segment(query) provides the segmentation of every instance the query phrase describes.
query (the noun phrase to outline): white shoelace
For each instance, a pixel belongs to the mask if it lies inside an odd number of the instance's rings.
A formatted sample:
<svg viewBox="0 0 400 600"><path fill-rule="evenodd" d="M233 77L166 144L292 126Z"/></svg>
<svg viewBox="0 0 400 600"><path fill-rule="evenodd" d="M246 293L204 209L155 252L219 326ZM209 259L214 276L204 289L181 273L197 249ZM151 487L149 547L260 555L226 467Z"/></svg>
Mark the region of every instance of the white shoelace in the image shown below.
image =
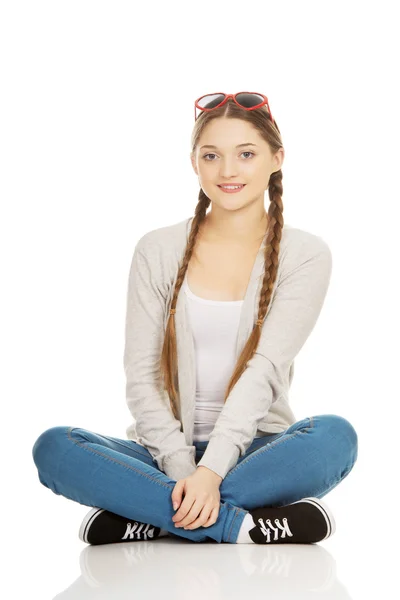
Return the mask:
<svg viewBox="0 0 400 600"><path fill-rule="evenodd" d="M286 534L291 537L293 537L293 533L289 529L287 517L282 519L283 525L281 524L279 519L274 519L274 523L276 524L276 527L273 526L270 519L266 519L265 522L261 517L257 520L260 524L260 529L267 538L266 542L269 543L271 540L271 528L274 532L274 540L277 540L279 537L279 530L281 530L281 538L285 538Z"/></svg>
<svg viewBox="0 0 400 600"><path fill-rule="evenodd" d="M124 535L121 539L123 540L128 539L141 539L145 540L149 539L153 539L155 530L154 526L150 524L141 523L135 522L131 523L128 521L126 531Z"/></svg>

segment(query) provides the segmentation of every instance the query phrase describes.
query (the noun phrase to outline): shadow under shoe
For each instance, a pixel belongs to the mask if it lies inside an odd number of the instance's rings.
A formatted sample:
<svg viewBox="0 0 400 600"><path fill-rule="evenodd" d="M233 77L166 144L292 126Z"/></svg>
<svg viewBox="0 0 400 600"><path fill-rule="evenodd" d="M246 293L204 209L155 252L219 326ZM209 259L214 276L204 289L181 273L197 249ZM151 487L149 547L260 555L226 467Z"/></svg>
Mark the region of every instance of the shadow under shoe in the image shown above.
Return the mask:
<svg viewBox="0 0 400 600"><path fill-rule="evenodd" d="M153 525L139 522L116 514L101 508L93 507L84 518L79 529L79 537L83 542L94 545L142 540L156 539L159 536L161 529Z"/></svg>
<svg viewBox="0 0 400 600"><path fill-rule="evenodd" d="M253 542L258 544L317 543L330 537L336 530L335 520L327 505L317 498L309 497L284 506L276 507L262 507L249 511L255 524L254 528L249 531L249 535Z"/></svg>

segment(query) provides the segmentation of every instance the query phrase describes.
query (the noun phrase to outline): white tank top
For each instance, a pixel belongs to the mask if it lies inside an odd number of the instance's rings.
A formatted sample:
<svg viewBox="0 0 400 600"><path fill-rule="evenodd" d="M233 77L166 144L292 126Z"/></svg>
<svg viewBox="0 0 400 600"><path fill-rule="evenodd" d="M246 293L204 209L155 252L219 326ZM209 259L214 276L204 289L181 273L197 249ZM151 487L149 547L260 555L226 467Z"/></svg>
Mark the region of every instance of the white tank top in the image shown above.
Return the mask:
<svg viewBox="0 0 400 600"><path fill-rule="evenodd" d="M224 395L229 381L236 363L235 354L236 343L243 300L235 301L220 301L204 299L193 294L189 287L186 275L182 284L187 297L190 325L192 333L195 352L196 372L196 399L193 441L207 441L222 408Z"/></svg>

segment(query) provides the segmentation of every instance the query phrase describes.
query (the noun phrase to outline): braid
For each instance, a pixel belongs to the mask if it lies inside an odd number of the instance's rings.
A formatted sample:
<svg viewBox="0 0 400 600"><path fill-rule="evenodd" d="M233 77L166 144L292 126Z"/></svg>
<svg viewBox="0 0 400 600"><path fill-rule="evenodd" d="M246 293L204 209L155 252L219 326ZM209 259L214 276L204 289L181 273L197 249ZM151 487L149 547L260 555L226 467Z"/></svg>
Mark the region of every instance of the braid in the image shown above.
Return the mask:
<svg viewBox="0 0 400 600"><path fill-rule="evenodd" d="M232 389L246 368L248 362L256 351L261 336L262 328L271 299L274 284L276 280L279 262L279 251L283 228L282 179L282 172L281 168L271 174L269 181L268 188L270 203L268 210L268 225L266 243L264 254L264 275L260 294L257 319L250 335L237 361L225 394L224 404ZM189 237L182 261L179 267L166 327L160 363L160 375L170 400L171 409L175 417L179 419L177 391L175 385L177 378L177 349L175 323L175 319L177 299L195 246L197 236L211 201L200 187L198 200L191 226ZM194 152L205 126L214 119L221 117L242 119L253 125L269 145L272 151L276 152L283 147L279 129L275 119L272 125L268 112L264 107L250 111L244 111L229 100L225 105L210 112L203 112L196 121L192 141L192 152Z"/></svg>

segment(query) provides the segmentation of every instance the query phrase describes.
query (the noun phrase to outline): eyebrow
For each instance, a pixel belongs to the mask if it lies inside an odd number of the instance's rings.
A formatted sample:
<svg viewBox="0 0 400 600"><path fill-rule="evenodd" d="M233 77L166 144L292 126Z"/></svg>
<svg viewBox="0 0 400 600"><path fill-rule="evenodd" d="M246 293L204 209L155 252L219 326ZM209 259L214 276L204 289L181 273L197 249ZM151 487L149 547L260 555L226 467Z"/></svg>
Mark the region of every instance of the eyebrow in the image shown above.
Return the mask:
<svg viewBox="0 0 400 600"><path fill-rule="evenodd" d="M257 147L257 145L252 143L244 143L236 146L236 148L247 146L252 146ZM200 150L204 148L218 149L217 146L213 145L204 145L200 147Z"/></svg>

